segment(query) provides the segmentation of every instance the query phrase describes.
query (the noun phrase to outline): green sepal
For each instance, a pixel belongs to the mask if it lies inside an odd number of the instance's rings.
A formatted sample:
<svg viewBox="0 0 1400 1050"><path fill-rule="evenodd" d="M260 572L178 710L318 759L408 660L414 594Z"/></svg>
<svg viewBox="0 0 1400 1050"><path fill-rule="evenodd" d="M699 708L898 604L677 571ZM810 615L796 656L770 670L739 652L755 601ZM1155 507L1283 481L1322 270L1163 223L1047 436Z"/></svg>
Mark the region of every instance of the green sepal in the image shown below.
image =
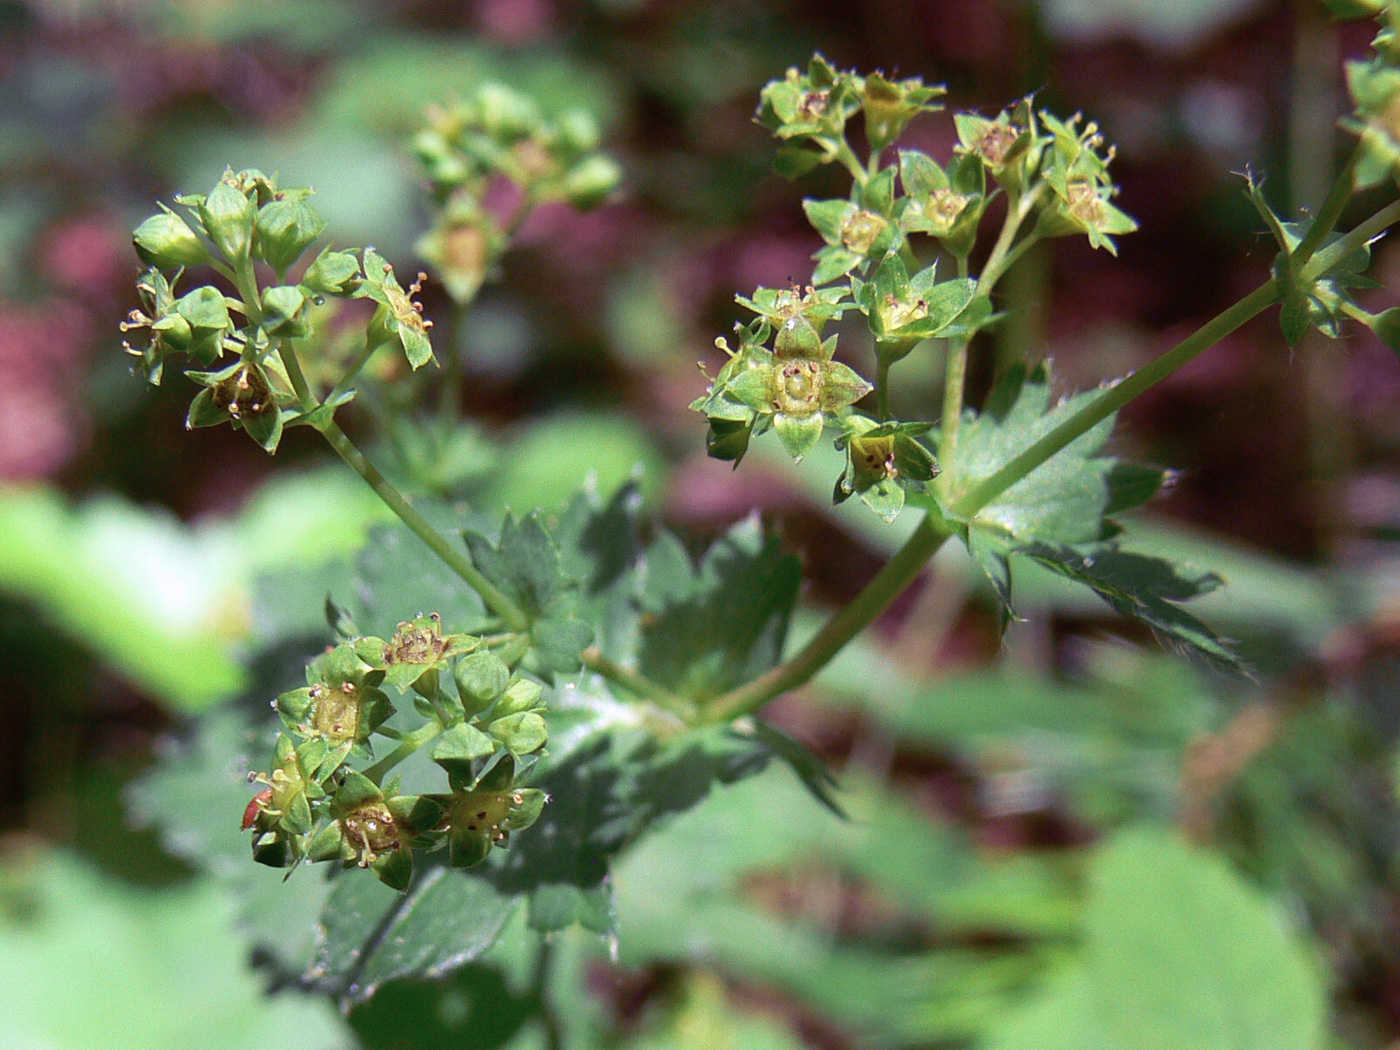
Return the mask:
<svg viewBox="0 0 1400 1050"><path fill-rule="evenodd" d="M490 833L482 830L472 831L454 825L448 834L450 867L463 868L473 867L481 863L489 856L492 846Z"/></svg>
<svg viewBox="0 0 1400 1050"><path fill-rule="evenodd" d="M706 451L708 456L723 461L732 461L736 469L747 451L754 425L748 420L733 420L711 417L708 421L708 429L706 439Z"/></svg>
<svg viewBox="0 0 1400 1050"><path fill-rule="evenodd" d="M841 244L842 232L846 222L857 210L857 205L851 201L843 199L817 200L808 198L803 200L803 208L809 222L828 244L833 245Z"/></svg>
<svg viewBox="0 0 1400 1050"><path fill-rule="evenodd" d="M306 793L295 795L288 808L281 816L280 823L289 833L301 835L309 834L312 828L312 815L310 806Z"/></svg>
<svg viewBox="0 0 1400 1050"><path fill-rule="evenodd" d="M862 206L869 211L888 218L892 212L895 193L894 187L896 172L893 167L886 167L866 182L859 192Z"/></svg>
<svg viewBox="0 0 1400 1050"><path fill-rule="evenodd" d="M174 309L190 326L190 339L185 349L191 358L202 364L208 365L222 355L224 337L233 326L227 307L227 300L218 290L210 286L202 286L181 297L174 305Z"/></svg>
<svg viewBox="0 0 1400 1050"><path fill-rule="evenodd" d="M214 426L230 420L227 410L215 404L212 389L206 387L200 391L191 402L185 424L187 429Z"/></svg>
<svg viewBox="0 0 1400 1050"><path fill-rule="evenodd" d="M232 263L237 264L249 258L257 209L251 200L227 180L233 176L227 172L225 177L198 206L198 211L206 233L217 248Z"/></svg>
<svg viewBox="0 0 1400 1050"><path fill-rule="evenodd" d="M476 778L468 790L480 793L497 793L504 792L512 788L518 776L522 776L526 767L526 758L506 750L499 753L494 760L487 760L476 773Z"/></svg>
<svg viewBox="0 0 1400 1050"><path fill-rule="evenodd" d="M439 738L430 755L433 760L457 780L468 780L474 776L473 763L492 754L496 749L496 741L471 724L461 723L446 730Z"/></svg>
<svg viewBox="0 0 1400 1050"><path fill-rule="evenodd" d="M146 219L132 232L136 252L143 261L160 269L170 269L211 263L212 258L205 244L183 218L161 204L161 212Z"/></svg>
<svg viewBox="0 0 1400 1050"><path fill-rule="evenodd" d="M362 285L360 262L349 252L333 251L328 248L322 251L302 275L300 285L313 295L329 295L343 298L353 296Z"/></svg>
<svg viewBox="0 0 1400 1050"><path fill-rule="evenodd" d="M440 795L395 795L385 799L385 806L393 817L404 845L415 847L433 847L441 841L440 827L446 818L447 806Z"/></svg>
<svg viewBox="0 0 1400 1050"><path fill-rule="evenodd" d="M269 831L256 835L252 844L252 853L255 863L276 868L287 867L294 858L292 846L286 835L275 831Z"/></svg>
<svg viewBox="0 0 1400 1050"><path fill-rule="evenodd" d="M346 773L344 779L332 799L334 810L339 815L352 812L368 804L383 801L384 793L379 786L361 773L351 770Z"/></svg>
<svg viewBox="0 0 1400 1050"><path fill-rule="evenodd" d="M470 717L488 708L506 689L510 681L510 668L491 650L482 650L464 656L457 661L453 669L453 676L464 711Z"/></svg>
<svg viewBox="0 0 1400 1050"><path fill-rule="evenodd" d="M354 856L353 850L345 841L344 831L339 822L332 820L321 827L306 846L305 854L307 859L314 862L333 860L347 860Z"/></svg>
<svg viewBox="0 0 1400 1050"><path fill-rule="evenodd" d="M778 413L773 416L773 428L777 433L785 451L796 461L807 455L819 442L825 421L820 411L800 416Z"/></svg>
<svg viewBox="0 0 1400 1050"><path fill-rule="evenodd" d="M540 684L530 679L517 677L503 690L491 711L492 718L497 718L518 712L536 710L542 707L541 699L543 690Z"/></svg>
<svg viewBox="0 0 1400 1050"><path fill-rule="evenodd" d="M263 316L262 327L271 338L298 338L306 336L311 330L305 315L306 295L298 286L281 285L265 288L261 295Z"/></svg>
<svg viewBox="0 0 1400 1050"><path fill-rule="evenodd" d="M295 730L299 724L306 721L313 704L310 687L303 687L282 693L275 699L275 706L282 721L287 728Z"/></svg>
<svg viewBox="0 0 1400 1050"><path fill-rule="evenodd" d="M866 257L839 245L822 248L813 257L817 263L811 278L813 285L823 285L843 277L863 262Z"/></svg>
<svg viewBox="0 0 1400 1050"><path fill-rule="evenodd" d="M265 411L241 418L238 423L252 439L270 454L274 454L278 447L283 430L282 412L274 405Z"/></svg>
<svg viewBox="0 0 1400 1050"><path fill-rule="evenodd" d="M270 201L258 211L255 222L254 252L270 265L277 274L284 274L310 245L325 231L326 223L311 204L304 199L284 199Z"/></svg>
<svg viewBox="0 0 1400 1050"><path fill-rule="evenodd" d="M517 803L513 800L504 825L511 831L522 831L533 825L539 818L548 799L548 795L542 789L528 788L516 788L512 794L521 796L522 801Z"/></svg>
<svg viewBox="0 0 1400 1050"><path fill-rule="evenodd" d="M411 883L414 870L413 851L404 845L378 855L369 866L382 883L401 893L406 893Z"/></svg>
<svg viewBox="0 0 1400 1050"><path fill-rule="evenodd" d="M542 715L532 711L525 711L495 719L486 726L486 731L514 754L523 755L534 753L542 749L548 741L548 730Z"/></svg>

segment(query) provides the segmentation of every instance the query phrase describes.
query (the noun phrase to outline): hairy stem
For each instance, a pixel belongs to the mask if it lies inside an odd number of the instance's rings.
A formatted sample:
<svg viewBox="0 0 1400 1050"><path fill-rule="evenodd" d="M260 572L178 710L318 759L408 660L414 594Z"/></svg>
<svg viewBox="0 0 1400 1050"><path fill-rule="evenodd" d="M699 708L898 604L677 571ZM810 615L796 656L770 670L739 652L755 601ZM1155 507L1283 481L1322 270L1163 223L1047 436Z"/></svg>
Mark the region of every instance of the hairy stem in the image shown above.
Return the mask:
<svg viewBox="0 0 1400 1050"><path fill-rule="evenodd" d="M929 514L921 521L910 538L850 604L835 614L797 654L746 684L717 697L706 706L701 720L717 724L755 711L780 694L807 683L848 641L875 620L917 576L926 562L952 533L948 525ZM970 517L1072 442L1152 386L1174 373L1278 300L1282 289L1271 278L1152 362L1110 388L1074 416L1060 424L954 502L951 509L960 517ZM1297 259L1304 279L1314 279L1400 220L1399 200L1382 209L1314 257Z"/></svg>
<svg viewBox="0 0 1400 1050"><path fill-rule="evenodd" d="M381 784L383 776L409 756L441 734L445 728L434 718L417 729L402 736L398 745L380 760L364 770L363 774L376 784Z"/></svg>
<svg viewBox="0 0 1400 1050"><path fill-rule="evenodd" d="M488 608L499 617L507 628L514 631L526 631L531 623L528 614L493 584L472 564L465 551L451 543L429 523L381 473L366 458L332 419L322 430L325 439L347 464L361 476L399 519L472 588L478 593Z"/></svg>
<svg viewBox="0 0 1400 1050"><path fill-rule="evenodd" d="M848 170L858 185L864 187L869 180L870 176L846 140L843 135L833 157Z"/></svg>
<svg viewBox="0 0 1400 1050"><path fill-rule="evenodd" d="M891 363L888 357L877 349L876 360L876 381L877 413L880 422L889 421L891 413L889 395L889 371Z"/></svg>
<svg viewBox="0 0 1400 1050"><path fill-rule="evenodd" d="M694 722L696 713L694 705L688 700L676 694L638 672L622 665L605 656L597 647L590 646L581 653L582 664L595 673L678 717L686 723Z"/></svg>
<svg viewBox="0 0 1400 1050"><path fill-rule="evenodd" d="M757 710L779 695L805 684L853 638L878 617L919 574L927 561L951 534L949 529L930 515L926 515L903 546L849 604L836 613L798 653L751 681L712 700L702 712L702 722L709 724L725 722Z"/></svg>
<svg viewBox="0 0 1400 1050"><path fill-rule="evenodd" d="M1332 231L1353 194L1353 172L1363 153L1363 148L1359 143L1349 157L1342 171L1333 182L1330 192L1320 207L1314 220L1303 240L1294 250L1291 257L1297 266L1309 259Z"/></svg>
<svg viewBox="0 0 1400 1050"><path fill-rule="evenodd" d="M280 339L277 345L278 353L297 397L304 412L310 412L317 406L301 367L293 345L289 339Z"/></svg>
<svg viewBox="0 0 1400 1050"><path fill-rule="evenodd" d="M944 380L944 390L939 447L939 452L945 459L950 456L957 440L963 401L970 339L962 338L950 342L948 346ZM961 254L956 257L959 278L967 279L969 271L967 254Z"/></svg>
<svg viewBox="0 0 1400 1050"><path fill-rule="evenodd" d="M991 475L955 500L951 509L959 517L967 519L1025 477L1059 451L1155 384L1168 377L1279 299L1280 290L1276 281L1271 278L1250 294L1219 314L1177 345L1118 383L1106 389L1099 397L1018 454Z"/></svg>

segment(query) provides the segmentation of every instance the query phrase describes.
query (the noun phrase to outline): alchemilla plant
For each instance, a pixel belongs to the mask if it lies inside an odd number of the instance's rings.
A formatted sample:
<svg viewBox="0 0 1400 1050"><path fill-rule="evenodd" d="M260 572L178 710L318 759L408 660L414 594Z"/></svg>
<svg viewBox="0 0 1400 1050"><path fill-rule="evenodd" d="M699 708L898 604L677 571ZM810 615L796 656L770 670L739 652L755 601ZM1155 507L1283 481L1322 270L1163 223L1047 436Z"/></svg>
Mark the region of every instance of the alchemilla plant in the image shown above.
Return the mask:
<svg viewBox="0 0 1400 1050"><path fill-rule="evenodd" d="M350 999L373 994L364 957L426 907L476 931L470 950L432 951L391 975L437 973L481 955L518 908L543 933L574 924L613 931L608 862L658 820L779 758L826 804L840 806L821 763L756 716L769 701L807 682L907 588L943 543L964 543L1011 620L1013 555L1030 559L1092 592L1172 646L1225 670L1241 667L1234 648L1180 604L1218 585L1217 576L1122 549L1114 516L1153 497L1168 473L1104 453L1119 409L1275 304L1290 345L1312 327L1332 337L1360 323L1400 349L1396 311L1372 315L1355 304L1374 240L1400 217L1400 203L1388 203L1346 232L1336 226L1356 190L1392 184L1400 173L1400 56L1393 44L1400 8L1386 4L1373 56L1351 68L1355 149L1317 214L1284 219L1256 184L1244 185L1276 243L1270 278L1139 372L1057 401L1045 362L1007 367L983 405L968 403L969 358L1001 315L1000 281L1027 251L1049 238L1080 237L1109 254L1137 225L1117 204L1112 147L1092 119L1052 114L1027 97L993 116L946 112L941 86L841 69L819 55L763 88L756 119L778 139L777 170L792 179L829 164L849 175L848 195L803 202L818 248L807 280L738 296L742 317L717 344L725 358L695 399L711 455L739 466L754 441L773 441L795 461L829 440L845 459L831 483L834 501L858 500L883 521L915 516L907 541L856 597L791 653L784 644L800 581L797 563L751 520L736 527L696 562L669 532L644 528L628 488L607 501L583 492L560 512L454 523L446 506L399 491L342 429L338 418L361 390L411 386L435 368L434 328L416 300L425 275L408 282L373 247L318 246L328 233L310 194L256 170L228 171L208 193L177 197L135 229L141 305L124 324L139 369L155 384L179 368L194 385L187 426L234 426L272 454L289 428L311 427L370 485L422 546L397 544L365 562L362 594L333 594L327 610L336 641L307 664L305 684L273 700L279 721L242 820L256 862L290 869L304 863L367 869L408 902L369 908L354 870L335 876L323 921L348 951L298 976ZM418 251L464 312L532 209L553 200L587 209L608 197L621 178L585 115L548 117L518 93L488 85L473 100L432 111L414 143L436 210ZM902 361L936 353L946 360L941 401L906 419L894 414ZM939 158L900 144L912 121L949 120L956 147ZM384 607L398 577L423 578L425 559L441 584L399 608ZM444 354L442 406L453 406L459 367ZM513 188L508 211L491 206L502 183ZM407 414L401 426L441 426Z"/></svg>

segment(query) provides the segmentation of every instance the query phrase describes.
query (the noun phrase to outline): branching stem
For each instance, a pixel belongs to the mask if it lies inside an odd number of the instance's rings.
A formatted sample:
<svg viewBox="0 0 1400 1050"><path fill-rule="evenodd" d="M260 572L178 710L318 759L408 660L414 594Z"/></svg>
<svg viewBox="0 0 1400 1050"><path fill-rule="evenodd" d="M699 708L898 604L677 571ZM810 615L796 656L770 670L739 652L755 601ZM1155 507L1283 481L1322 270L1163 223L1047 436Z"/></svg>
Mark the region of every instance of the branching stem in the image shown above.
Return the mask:
<svg viewBox="0 0 1400 1050"><path fill-rule="evenodd" d="M701 715L705 723L720 723L756 711L777 696L809 681L847 642L876 619L917 576L928 559L952 533L951 526L926 515L903 546L850 604L836 613L798 653L748 683L714 699ZM1072 442L1152 386L1174 373L1278 300L1282 291L1272 277L1152 362L1115 385L955 501L951 509L960 518L969 518ZM1323 251L1296 259L1305 279L1315 279L1400 219L1399 200L1382 209Z"/></svg>
<svg viewBox="0 0 1400 1050"><path fill-rule="evenodd" d="M364 770L364 775L377 784L381 784L383 776L420 748L438 737L443 731L444 727L435 719L431 719L417 729L401 736L398 745L380 760Z"/></svg>

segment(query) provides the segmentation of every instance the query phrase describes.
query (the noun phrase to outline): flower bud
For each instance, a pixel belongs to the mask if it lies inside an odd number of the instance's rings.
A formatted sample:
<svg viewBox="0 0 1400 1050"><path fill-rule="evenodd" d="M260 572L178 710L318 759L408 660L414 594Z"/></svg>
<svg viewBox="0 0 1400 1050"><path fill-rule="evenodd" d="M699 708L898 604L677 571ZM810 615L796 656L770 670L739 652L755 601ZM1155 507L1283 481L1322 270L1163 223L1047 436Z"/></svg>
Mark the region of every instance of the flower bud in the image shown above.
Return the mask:
<svg viewBox="0 0 1400 1050"><path fill-rule="evenodd" d="M360 288L360 263L351 253L326 249L320 254L304 273L299 284L313 294L349 297Z"/></svg>
<svg viewBox="0 0 1400 1050"><path fill-rule="evenodd" d="M133 237L136 252L144 262L160 269L199 265L211 262L211 257L205 244L183 218L168 209L163 208L162 212L146 219L134 230Z"/></svg>
<svg viewBox="0 0 1400 1050"><path fill-rule="evenodd" d="M226 181L221 181L198 207L206 232L217 248L230 262L237 263L249 257L257 211L255 205L245 194Z"/></svg>
<svg viewBox="0 0 1400 1050"><path fill-rule="evenodd" d="M306 296L297 286L274 286L262 290L261 299L263 314L263 329L269 336L277 338L296 338L304 336L311 330L305 316Z"/></svg>
<svg viewBox="0 0 1400 1050"><path fill-rule="evenodd" d="M622 178L621 168L612 158L601 154L596 154L586 158L570 170L565 176L563 189L566 197L573 206L582 210L588 210L597 206L618 189Z"/></svg>
<svg viewBox="0 0 1400 1050"><path fill-rule="evenodd" d="M175 303L175 311L187 322L191 332L189 341L184 348L190 357L203 364L209 364L222 355L224 337L232 327L232 321L229 315L225 298L217 289L210 286L203 286L188 293Z"/></svg>
<svg viewBox="0 0 1400 1050"><path fill-rule="evenodd" d="M303 199L280 199L266 205L256 214L254 251L279 274L285 273L301 255L324 231L326 223L312 206Z"/></svg>
<svg viewBox="0 0 1400 1050"><path fill-rule="evenodd" d="M495 719L486 726L487 732L512 753L518 755L527 755L541 750L548 741L548 730L543 717L535 711L523 711Z"/></svg>
<svg viewBox="0 0 1400 1050"><path fill-rule="evenodd" d="M480 114L481 124L485 131L498 141L509 142L525 137L539 129L541 122L540 112L532 100L500 84L489 83L482 86L479 93Z"/></svg>
<svg viewBox="0 0 1400 1050"><path fill-rule="evenodd" d="M455 797L448 812L450 853L450 862L453 867L469 867L484 861L493 846L506 846L511 832L524 830L536 822L549 798L542 790L530 788L511 788L503 792L481 791L465 792Z"/></svg>
<svg viewBox="0 0 1400 1050"><path fill-rule="evenodd" d="M510 677L510 671L506 664L492 652L484 650L466 656L457 661L453 671L454 678L465 713L469 717L486 709L506 690Z"/></svg>

